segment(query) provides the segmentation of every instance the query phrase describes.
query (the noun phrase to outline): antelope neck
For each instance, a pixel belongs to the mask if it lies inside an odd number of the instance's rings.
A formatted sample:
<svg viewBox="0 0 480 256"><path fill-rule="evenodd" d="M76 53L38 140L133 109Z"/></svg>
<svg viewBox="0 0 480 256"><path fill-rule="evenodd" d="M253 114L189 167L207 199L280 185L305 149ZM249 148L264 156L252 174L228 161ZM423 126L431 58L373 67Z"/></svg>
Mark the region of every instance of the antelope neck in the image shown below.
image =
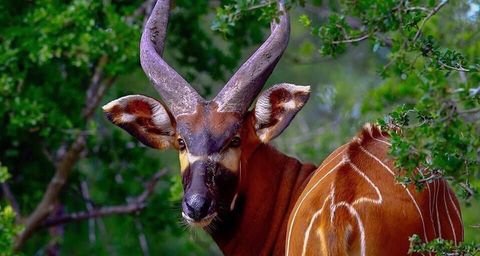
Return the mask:
<svg viewBox="0 0 480 256"><path fill-rule="evenodd" d="M311 164L303 164L295 158L289 157L266 144L260 144L248 159L241 159L241 180L235 209L226 216L222 216L222 221L217 225L212 233L213 238L225 255L275 255L284 253L286 231L289 214L300 194L316 167Z"/></svg>

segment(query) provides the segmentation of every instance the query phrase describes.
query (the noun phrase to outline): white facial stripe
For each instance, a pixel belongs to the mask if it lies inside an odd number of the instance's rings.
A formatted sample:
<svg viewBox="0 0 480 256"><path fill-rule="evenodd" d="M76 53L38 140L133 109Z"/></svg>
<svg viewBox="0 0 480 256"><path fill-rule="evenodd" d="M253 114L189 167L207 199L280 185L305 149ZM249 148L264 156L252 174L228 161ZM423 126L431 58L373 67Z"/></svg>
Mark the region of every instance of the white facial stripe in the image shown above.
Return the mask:
<svg viewBox="0 0 480 256"><path fill-rule="evenodd" d="M208 159L211 161L217 162L221 161L222 157L223 158L221 154L217 153L214 153L210 155L209 154Z"/></svg>
<svg viewBox="0 0 480 256"><path fill-rule="evenodd" d="M190 153L187 153L187 157L189 165L191 165L197 161L211 161L222 164L224 167L232 171L236 172L239 168L239 164L240 150L238 149L229 149L222 154L216 153L209 155L197 156Z"/></svg>
<svg viewBox="0 0 480 256"><path fill-rule="evenodd" d="M241 149L234 149L230 148L221 155L221 159L218 162L223 165L227 169L232 171L237 172L239 168L239 164L240 160L239 161L241 151L239 150Z"/></svg>
<svg viewBox="0 0 480 256"><path fill-rule="evenodd" d="M197 161L207 160L209 158L206 156L197 156L190 154L192 153L187 153L187 156L189 164L192 164Z"/></svg>

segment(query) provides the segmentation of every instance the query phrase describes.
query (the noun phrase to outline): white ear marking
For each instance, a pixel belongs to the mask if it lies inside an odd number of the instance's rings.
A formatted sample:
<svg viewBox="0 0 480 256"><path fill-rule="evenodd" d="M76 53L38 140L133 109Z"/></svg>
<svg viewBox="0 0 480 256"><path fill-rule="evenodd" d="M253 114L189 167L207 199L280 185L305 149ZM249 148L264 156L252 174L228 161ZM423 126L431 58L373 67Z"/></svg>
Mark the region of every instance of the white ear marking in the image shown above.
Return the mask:
<svg viewBox="0 0 480 256"><path fill-rule="evenodd" d="M284 130L295 115L303 106L308 99L310 91L310 86L298 86L293 84L284 83L275 85L261 94L256 103L254 112L255 116L255 128L259 139L264 142L267 142L280 134Z"/></svg>
<svg viewBox="0 0 480 256"><path fill-rule="evenodd" d="M271 108L269 95L264 96L266 97L260 97L257 102L255 106L255 117L257 121L257 123L268 123L270 120L271 112Z"/></svg>
<svg viewBox="0 0 480 256"><path fill-rule="evenodd" d="M286 110L296 109L297 107L297 103L296 105L295 99L294 101L293 99L283 104L283 108Z"/></svg>
<svg viewBox="0 0 480 256"><path fill-rule="evenodd" d="M108 111L114 107L114 106L118 104L118 100L113 100L115 101L112 101L103 106L102 109L104 111Z"/></svg>
<svg viewBox="0 0 480 256"><path fill-rule="evenodd" d="M297 92L298 91L306 93L310 93L311 89L311 87L309 86L300 86L294 85Z"/></svg>
<svg viewBox="0 0 480 256"><path fill-rule="evenodd" d="M136 120L136 116L126 113L122 113L120 117L120 123L127 123L134 122Z"/></svg>
<svg viewBox="0 0 480 256"><path fill-rule="evenodd" d="M110 121L130 133L145 145L153 148L164 149L171 147L173 144L173 136L175 133L175 129L172 123L168 110L158 100L142 95L128 95L112 101L102 107L102 108ZM135 122L142 119L148 119L149 122ZM149 129L155 127L155 130ZM130 124L128 125L121 125L123 124Z"/></svg>
<svg viewBox="0 0 480 256"><path fill-rule="evenodd" d="M152 108L152 119L153 123L162 129L169 133L173 133L174 132L171 123L170 117L164 108L160 103L156 102L149 102L149 104Z"/></svg>
<svg viewBox="0 0 480 256"><path fill-rule="evenodd" d="M271 118L272 107L270 101L270 94L277 89L282 88L288 91L293 94L299 92L306 94L310 94L310 86L299 86L292 84L287 83L283 83L274 86L266 91L259 97L255 106L255 116L257 120L257 123L265 124L269 122ZM291 110L299 108L299 103L296 102L295 99L292 99L287 102L283 103L282 106L285 110Z"/></svg>

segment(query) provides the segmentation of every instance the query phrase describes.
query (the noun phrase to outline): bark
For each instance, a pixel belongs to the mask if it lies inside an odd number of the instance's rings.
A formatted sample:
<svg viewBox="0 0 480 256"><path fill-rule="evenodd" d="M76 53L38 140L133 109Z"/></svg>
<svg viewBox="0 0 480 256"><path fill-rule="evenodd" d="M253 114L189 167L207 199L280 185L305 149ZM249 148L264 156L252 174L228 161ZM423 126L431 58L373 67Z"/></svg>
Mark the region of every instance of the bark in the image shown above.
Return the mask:
<svg viewBox="0 0 480 256"><path fill-rule="evenodd" d="M153 193L158 180L162 177L167 173L167 169L162 169L152 176L145 186L144 192L132 200L128 200L131 202L125 205L110 206L73 213L67 214L53 218L48 219L40 226L45 227L49 227L64 224L70 222L103 217L106 216L120 214L129 214L138 212L146 207L147 200Z"/></svg>

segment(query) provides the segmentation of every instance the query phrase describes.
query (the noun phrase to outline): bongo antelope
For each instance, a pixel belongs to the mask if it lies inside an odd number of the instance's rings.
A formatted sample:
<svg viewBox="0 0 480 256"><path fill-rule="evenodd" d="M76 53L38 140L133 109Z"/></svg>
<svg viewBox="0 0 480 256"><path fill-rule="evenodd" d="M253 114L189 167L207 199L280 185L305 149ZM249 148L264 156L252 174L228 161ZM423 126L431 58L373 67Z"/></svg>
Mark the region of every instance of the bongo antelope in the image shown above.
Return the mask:
<svg viewBox="0 0 480 256"><path fill-rule="evenodd" d="M375 126L367 124L353 140L337 149L319 166L303 163L278 151L267 143L282 132L309 98L310 87L284 83L276 85L260 94L253 109L248 109L259 93L285 49L289 39L289 19L283 3L279 3L280 19L271 23L271 34L261 46L238 70L213 100L205 100L172 68L162 58L170 5L168 0L158 0L146 24L141 40L140 49L141 65L153 85L163 98L163 102L141 95L126 96L113 101L103 107L108 119L128 132L146 145L161 150L170 148L178 150L184 193L182 204L182 216L189 225L203 228L210 233L225 255L406 255L409 245L408 237L416 233L428 241L438 237L459 242L463 239L462 219L457 199L444 180L436 180L420 193L411 187L402 186L395 181L394 175L399 172L386 154L390 145L388 135Z"/></svg>

